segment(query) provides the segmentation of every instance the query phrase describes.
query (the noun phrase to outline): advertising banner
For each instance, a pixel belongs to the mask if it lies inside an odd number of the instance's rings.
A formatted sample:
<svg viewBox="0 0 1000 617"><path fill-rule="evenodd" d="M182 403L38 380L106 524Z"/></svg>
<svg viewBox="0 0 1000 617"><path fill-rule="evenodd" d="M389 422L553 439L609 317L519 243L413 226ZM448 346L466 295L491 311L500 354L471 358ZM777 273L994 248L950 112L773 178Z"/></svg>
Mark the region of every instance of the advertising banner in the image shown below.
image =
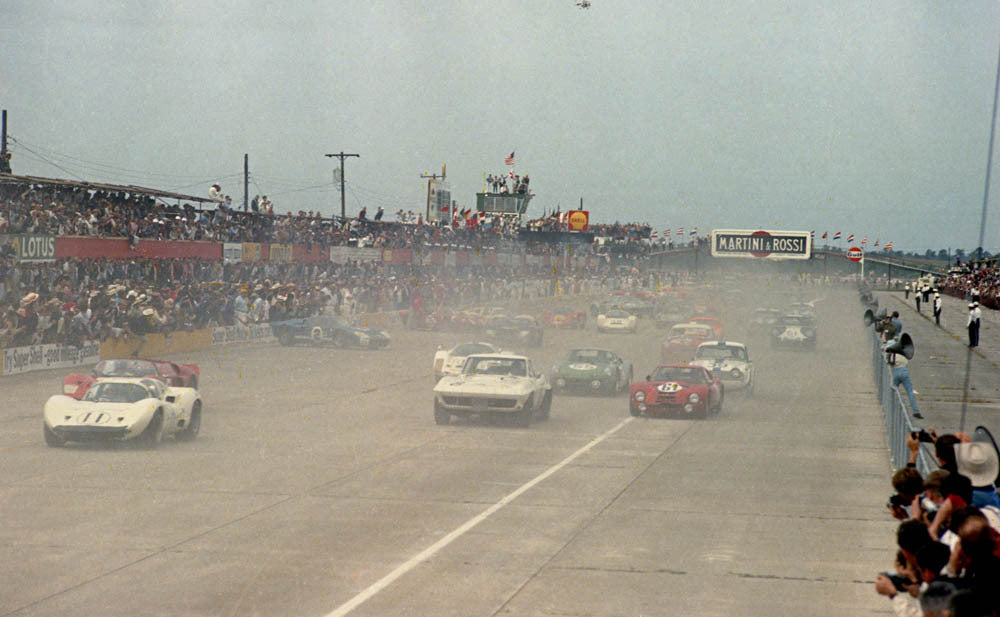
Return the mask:
<svg viewBox="0 0 1000 617"><path fill-rule="evenodd" d="M74 258L90 258L133 259L137 257L166 258L197 258L209 260L222 260L222 243L195 241L162 241L141 239L135 247L131 247L127 239L121 238L75 237L59 236L55 242L55 259Z"/></svg>
<svg viewBox="0 0 1000 617"><path fill-rule="evenodd" d="M44 344L10 348L3 348L3 375L11 375L39 370L59 368L66 368L95 363L100 359L100 344L95 341L88 341L79 347L60 344Z"/></svg>
<svg viewBox="0 0 1000 617"><path fill-rule="evenodd" d="M232 343L244 343L273 342L275 339L270 324L256 324L247 326L233 326L217 327L212 329L212 345L220 345Z"/></svg>
<svg viewBox="0 0 1000 617"><path fill-rule="evenodd" d="M811 233L807 231L739 230L713 230L711 236L711 256L723 258L751 258L777 260L796 259L805 260L811 257Z"/></svg>
<svg viewBox="0 0 1000 617"><path fill-rule="evenodd" d="M288 263L292 261L293 252L293 248L291 244L284 244L270 243L269 261L283 263Z"/></svg>
<svg viewBox="0 0 1000 617"><path fill-rule="evenodd" d="M243 242L241 257L243 262L255 262L261 260L262 248L260 243L253 243Z"/></svg>
<svg viewBox="0 0 1000 617"><path fill-rule="evenodd" d="M243 247L243 243L225 243L223 246L223 259L224 263L237 263L242 261Z"/></svg>
<svg viewBox="0 0 1000 617"><path fill-rule="evenodd" d="M56 260L56 237L51 235L35 234L21 234L13 237L13 245L16 262L23 263L51 262Z"/></svg>
<svg viewBox="0 0 1000 617"><path fill-rule="evenodd" d="M589 228L589 211L583 210L572 210L568 212L567 221L567 227L569 231L579 231L586 232Z"/></svg>

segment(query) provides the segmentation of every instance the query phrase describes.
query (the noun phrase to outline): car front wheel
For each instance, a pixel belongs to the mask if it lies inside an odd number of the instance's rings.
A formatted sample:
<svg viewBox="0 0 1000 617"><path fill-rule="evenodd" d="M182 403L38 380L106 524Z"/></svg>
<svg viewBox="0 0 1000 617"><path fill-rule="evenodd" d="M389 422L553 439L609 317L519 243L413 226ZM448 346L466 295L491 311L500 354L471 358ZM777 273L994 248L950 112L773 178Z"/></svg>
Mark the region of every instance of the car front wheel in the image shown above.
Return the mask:
<svg viewBox="0 0 1000 617"><path fill-rule="evenodd" d="M176 438L181 441L189 441L195 439L200 431L201 417L201 401L195 403L192 409L191 415L184 430L183 430L177 434Z"/></svg>
<svg viewBox="0 0 1000 617"><path fill-rule="evenodd" d="M163 416L161 410L157 410L145 429L138 438L139 443L148 448L153 449L157 448L162 440L164 430L163 423Z"/></svg>
<svg viewBox="0 0 1000 617"><path fill-rule="evenodd" d="M439 425L448 425L450 422L450 414L447 410L443 409L439 403L435 400L434 409L434 415L435 423Z"/></svg>
<svg viewBox="0 0 1000 617"><path fill-rule="evenodd" d="M53 431L43 421L43 433L46 444L50 447L60 447L66 444L66 439L60 436Z"/></svg>

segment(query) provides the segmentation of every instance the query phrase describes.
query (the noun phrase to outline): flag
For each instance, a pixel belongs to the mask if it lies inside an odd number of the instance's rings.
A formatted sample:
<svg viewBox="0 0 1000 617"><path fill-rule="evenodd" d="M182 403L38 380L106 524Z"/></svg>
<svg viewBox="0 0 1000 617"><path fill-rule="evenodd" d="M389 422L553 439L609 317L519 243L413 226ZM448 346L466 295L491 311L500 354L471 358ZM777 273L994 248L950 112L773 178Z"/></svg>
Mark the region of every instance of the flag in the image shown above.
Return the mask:
<svg viewBox="0 0 1000 617"><path fill-rule="evenodd" d="M692 236L696 236L697 234L697 227L695 227L691 230L690 235Z"/></svg>
<svg viewBox="0 0 1000 617"><path fill-rule="evenodd" d="M515 155L514 151L512 151L509 156L505 156L504 163L507 165L513 166L515 163Z"/></svg>
<svg viewBox="0 0 1000 617"><path fill-rule="evenodd" d="M811 239L815 239L815 231L810 231L810 237Z"/></svg>
<svg viewBox="0 0 1000 617"><path fill-rule="evenodd" d="M879 241L877 238L874 244L874 247L879 247Z"/></svg>
<svg viewBox="0 0 1000 617"><path fill-rule="evenodd" d="M828 236L828 232L824 232L824 234L822 236L823 239L826 239Z"/></svg>
<svg viewBox="0 0 1000 617"><path fill-rule="evenodd" d="M838 231L837 233L836 231L833 237L834 240L840 240L841 238L841 232Z"/></svg>
<svg viewBox="0 0 1000 617"><path fill-rule="evenodd" d="M854 234L849 234L847 241L849 243L853 243L854 239Z"/></svg>
<svg viewBox="0 0 1000 617"><path fill-rule="evenodd" d="M678 234L679 236L683 236L684 232L684 230L683 226L678 228Z"/></svg>
<svg viewBox="0 0 1000 617"><path fill-rule="evenodd" d="M891 250L893 245L891 241L884 246L884 250L888 251Z"/></svg>
<svg viewBox="0 0 1000 617"><path fill-rule="evenodd" d="M653 239L654 239L658 238L658 234L655 232L653 232L650 237Z"/></svg>
<svg viewBox="0 0 1000 617"><path fill-rule="evenodd" d="M512 181L514 177L514 173L512 168L509 172L509 177Z"/></svg>
<svg viewBox="0 0 1000 617"><path fill-rule="evenodd" d="M864 236L861 242L861 245L864 246L867 244L867 236Z"/></svg>
<svg viewBox="0 0 1000 617"><path fill-rule="evenodd" d="M669 228L664 231L664 236L666 237L670 237L671 235L671 229Z"/></svg>

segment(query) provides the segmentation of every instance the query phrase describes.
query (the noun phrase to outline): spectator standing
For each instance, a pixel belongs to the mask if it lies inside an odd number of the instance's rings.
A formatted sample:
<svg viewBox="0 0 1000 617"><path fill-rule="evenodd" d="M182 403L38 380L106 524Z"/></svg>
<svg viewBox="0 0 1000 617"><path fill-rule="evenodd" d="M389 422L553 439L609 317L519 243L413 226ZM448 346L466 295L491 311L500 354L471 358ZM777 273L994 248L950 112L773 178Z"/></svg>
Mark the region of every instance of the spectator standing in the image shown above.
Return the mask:
<svg viewBox="0 0 1000 617"><path fill-rule="evenodd" d="M904 299L908 299L910 291L910 285L908 281L904 286L904 295L905 293Z"/></svg>
<svg viewBox="0 0 1000 617"><path fill-rule="evenodd" d="M942 301L939 293L935 290L934 296L933 307L933 312L935 319L936 325L940 326L940 319L942 311Z"/></svg>
<svg viewBox="0 0 1000 617"><path fill-rule="evenodd" d="M913 418L922 419L923 417L919 410L912 383L908 365L909 361L904 354L889 351L884 348L886 361L892 369L893 381L893 387L897 388L902 385L908 396ZM896 336L901 336L901 334L896 334L893 328L886 328L887 343L892 342ZM888 334L891 329L893 334Z"/></svg>

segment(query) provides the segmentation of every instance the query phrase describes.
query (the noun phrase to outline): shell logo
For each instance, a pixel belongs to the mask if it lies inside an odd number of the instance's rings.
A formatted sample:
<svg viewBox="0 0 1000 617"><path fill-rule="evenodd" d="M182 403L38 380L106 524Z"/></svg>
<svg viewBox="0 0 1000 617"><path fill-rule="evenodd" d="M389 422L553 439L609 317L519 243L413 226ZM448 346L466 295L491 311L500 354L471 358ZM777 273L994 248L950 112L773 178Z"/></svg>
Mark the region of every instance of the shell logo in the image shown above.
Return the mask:
<svg viewBox="0 0 1000 617"><path fill-rule="evenodd" d="M589 222L589 212L582 210L574 210L569 212L567 221L568 223L568 229L571 231L587 231Z"/></svg>

